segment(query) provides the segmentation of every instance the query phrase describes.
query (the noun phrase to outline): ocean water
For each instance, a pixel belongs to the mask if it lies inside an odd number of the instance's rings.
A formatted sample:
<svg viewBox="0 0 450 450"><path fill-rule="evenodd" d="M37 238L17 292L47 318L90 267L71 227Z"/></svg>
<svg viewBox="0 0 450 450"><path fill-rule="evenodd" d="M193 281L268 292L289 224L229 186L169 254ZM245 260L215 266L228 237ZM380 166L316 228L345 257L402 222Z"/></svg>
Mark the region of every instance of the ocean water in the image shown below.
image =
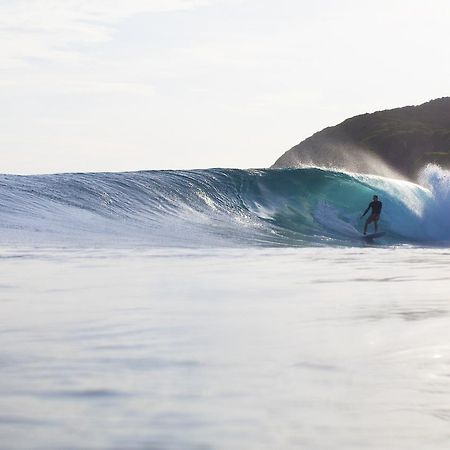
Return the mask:
<svg viewBox="0 0 450 450"><path fill-rule="evenodd" d="M125 173L69 174L29 176L0 175L0 245L75 247L190 247L289 247L326 245L361 246L360 231L363 224L359 217L375 193L384 203L380 226L388 233L380 244L389 246L401 244L447 246L450 241L450 174L436 166L430 166L423 170L421 184L383 177L310 168L300 169L261 169L255 170L219 169L180 171L149 171Z"/></svg>
<svg viewBox="0 0 450 450"><path fill-rule="evenodd" d="M120 174L72 174L24 177L0 176L0 449L150 449L154 450L191 449L447 449L450 438L450 309L448 173L436 167L426 168L419 184L379 177L314 169L256 170L161 171ZM387 232L385 237L369 244L360 238L361 221L357 218L375 192L385 204L380 227Z"/></svg>

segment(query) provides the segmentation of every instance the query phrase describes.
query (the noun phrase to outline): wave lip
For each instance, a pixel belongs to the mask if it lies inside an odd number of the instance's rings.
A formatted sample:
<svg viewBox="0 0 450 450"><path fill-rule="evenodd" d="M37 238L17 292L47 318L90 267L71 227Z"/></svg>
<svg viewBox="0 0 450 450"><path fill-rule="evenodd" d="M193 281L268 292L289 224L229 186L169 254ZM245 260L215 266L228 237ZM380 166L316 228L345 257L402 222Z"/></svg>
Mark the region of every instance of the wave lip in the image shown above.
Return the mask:
<svg viewBox="0 0 450 450"><path fill-rule="evenodd" d="M421 173L421 185L398 179L315 168L241 170L237 169L179 170L115 173L66 174L31 176L0 175L0 244L120 245L177 246L231 246L252 245L275 246L320 245L361 245L360 233L363 223L359 218L374 193L381 197L384 205L380 228L387 231L384 245L442 243L450 242L450 173L436 166L427 166Z"/></svg>

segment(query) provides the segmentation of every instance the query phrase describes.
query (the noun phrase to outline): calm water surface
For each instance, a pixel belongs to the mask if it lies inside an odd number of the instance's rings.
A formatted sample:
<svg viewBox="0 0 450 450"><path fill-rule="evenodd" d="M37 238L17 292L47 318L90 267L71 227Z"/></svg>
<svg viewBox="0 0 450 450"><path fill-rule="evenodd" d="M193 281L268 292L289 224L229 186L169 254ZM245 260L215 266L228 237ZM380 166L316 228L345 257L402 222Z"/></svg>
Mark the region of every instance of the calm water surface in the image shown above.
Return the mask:
<svg viewBox="0 0 450 450"><path fill-rule="evenodd" d="M443 249L392 248L226 249L201 250L167 249L146 251L124 250L22 250L3 248L0 253L0 449L154 449L163 450L216 449L325 449L449 449L450 438L450 251Z"/></svg>

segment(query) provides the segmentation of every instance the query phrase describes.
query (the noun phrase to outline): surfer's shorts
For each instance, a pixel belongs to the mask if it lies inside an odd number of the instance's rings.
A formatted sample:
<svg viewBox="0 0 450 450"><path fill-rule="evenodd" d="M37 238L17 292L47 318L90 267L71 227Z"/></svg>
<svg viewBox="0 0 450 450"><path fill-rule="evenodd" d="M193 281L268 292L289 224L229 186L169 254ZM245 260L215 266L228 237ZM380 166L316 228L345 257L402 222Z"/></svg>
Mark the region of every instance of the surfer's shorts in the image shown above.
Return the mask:
<svg viewBox="0 0 450 450"><path fill-rule="evenodd" d="M373 214L368 218L368 222L370 223L374 221L378 221L380 217L380 215L378 214Z"/></svg>

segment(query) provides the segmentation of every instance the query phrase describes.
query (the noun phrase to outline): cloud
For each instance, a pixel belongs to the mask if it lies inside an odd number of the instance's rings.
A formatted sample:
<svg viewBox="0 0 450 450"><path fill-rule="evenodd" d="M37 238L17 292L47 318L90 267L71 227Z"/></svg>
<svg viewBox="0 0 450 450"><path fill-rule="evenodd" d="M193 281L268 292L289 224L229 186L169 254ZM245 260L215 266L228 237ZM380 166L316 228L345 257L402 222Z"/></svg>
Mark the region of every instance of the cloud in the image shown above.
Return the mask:
<svg viewBox="0 0 450 450"><path fill-rule="evenodd" d="M97 77L86 77L80 76L76 78L65 78L58 75L52 76L47 74L45 78L33 79L33 77L22 78L18 80L8 79L4 80L0 80L0 88L7 89L11 92L15 92L16 95L29 96L33 94L48 94L57 95L61 94L70 95L118 95L122 94L131 95L137 95L140 97L150 97L155 94L155 90L151 83L140 82L136 81L116 81L100 79Z"/></svg>
<svg viewBox="0 0 450 450"><path fill-rule="evenodd" d="M1 17L0 26L8 26L39 29L51 31L57 29L79 29L79 25L84 21L92 21L91 25L95 22L109 24L113 24L122 19L139 13L163 12L192 9L207 4L210 0L129 0L125 1L120 0L16 0L3 2L0 6Z"/></svg>
<svg viewBox="0 0 450 450"><path fill-rule="evenodd" d="M2 50L0 64L2 68L13 68L28 65L31 59L58 61L56 62L76 62L81 56L73 47L81 44L85 45L106 42L111 39L115 29L122 20L139 14L176 11L192 9L208 4L212 0L57 0L20 0L10 1L6 0L0 3L0 37L2 44Z"/></svg>

